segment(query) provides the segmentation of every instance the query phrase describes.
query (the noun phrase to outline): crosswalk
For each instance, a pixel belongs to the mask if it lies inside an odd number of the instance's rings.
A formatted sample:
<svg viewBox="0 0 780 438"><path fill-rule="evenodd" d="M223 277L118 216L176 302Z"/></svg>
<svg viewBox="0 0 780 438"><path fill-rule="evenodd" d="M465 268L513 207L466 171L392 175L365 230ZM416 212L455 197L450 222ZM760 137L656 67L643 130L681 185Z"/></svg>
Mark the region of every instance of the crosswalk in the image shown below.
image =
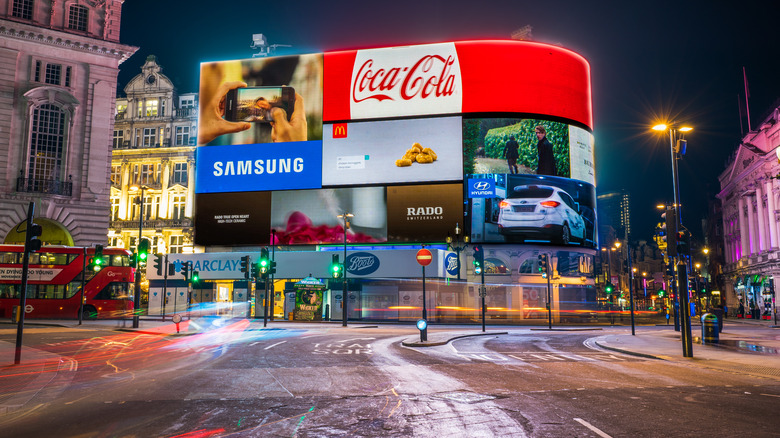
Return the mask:
<svg viewBox="0 0 780 438"><path fill-rule="evenodd" d="M639 361L644 359L635 357L604 352L580 352L576 353L560 352L469 352L457 351L456 354L460 357L474 361L495 362L493 363L526 362L532 363L543 362L552 363L575 362L620 362Z"/></svg>

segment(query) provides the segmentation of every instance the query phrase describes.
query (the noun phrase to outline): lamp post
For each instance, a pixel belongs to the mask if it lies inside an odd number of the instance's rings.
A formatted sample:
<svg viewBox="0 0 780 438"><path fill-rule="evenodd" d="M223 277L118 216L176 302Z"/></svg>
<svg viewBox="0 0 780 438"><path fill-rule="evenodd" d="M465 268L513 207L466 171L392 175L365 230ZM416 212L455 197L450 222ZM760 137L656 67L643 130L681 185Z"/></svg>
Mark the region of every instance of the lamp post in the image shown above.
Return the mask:
<svg viewBox="0 0 780 438"><path fill-rule="evenodd" d="M457 280L461 280L461 259L460 255L461 251L467 248L469 241L469 236L463 236L463 245L461 245L461 230L458 223L456 223L455 232L455 240L450 236L449 231L446 238L446 242L451 250L456 252L457 260Z"/></svg>
<svg viewBox="0 0 780 438"><path fill-rule="evenodd" d="M668 131L669 135L674 200L675 222L671 227L667 224L668 231L676 233L683 229L682 225L679 186L678 160L685 151L687 143L684 139L684 133L692 131L691 127L674 122L667 124L657 124L651 128L659 133ZM680 306L681 338L684 357L693 357L689 299L688 276L686 261L684 255L678 254L678 263L677 272Z"/></svg>
<svg viewBox="0 0 780 438"><path fill-rule="evenodd" d="M139 261L136 257L136 262L134 294L134 307L132 328L139 328L139 315L141 292L141 270ZM139 186L134 186L130 187L131 192L136 192L140 190L140 196L135 200L139 205L139 218L138 239L136 243L136 255L143 235L144 205L144 193L149 187L143 185Z"/></svg>
<svg viewBox="0 0 780 438"><path fill-rule="evenodd" d="M355 216L347 211L342 214L337 216L339 219L343 219L344 243L344 268L342 274L343 282L342 305L342 326L347 327L348 295L347 268L347 230L349 226L349 219Z"/></svg>

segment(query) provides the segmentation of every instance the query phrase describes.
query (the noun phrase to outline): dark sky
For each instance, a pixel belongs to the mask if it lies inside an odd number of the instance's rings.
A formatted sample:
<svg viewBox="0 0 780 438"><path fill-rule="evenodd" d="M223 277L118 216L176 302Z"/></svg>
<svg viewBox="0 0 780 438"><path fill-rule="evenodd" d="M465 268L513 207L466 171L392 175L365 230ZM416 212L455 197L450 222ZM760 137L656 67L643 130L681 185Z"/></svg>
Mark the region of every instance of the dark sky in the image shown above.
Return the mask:
<svg viewBox="0 0 780 438"><path fill-rule="evenodd" d="M122 65L119 80L120 88L139 72L146 56L153 53L181 92L197 91L199 62L252 57L251 35L263 32L271 44L289 44L296 53L475 39L508 38L513 30L531 24L535 41L562 45L583 55L590 62L593 92L598 193L625 188L632 194L632 239L649 239L659 218L655 204L672 201L671 169L668 136L663 138L648 129L657 120L670 117L691 124L696 130L688 136L688 152L679 165L683 220L699 240L707 203L720 190L717 178L741 137L738 94L744 105L743 66L747 72L751 121L754 128L780 96L780 51L776 17L780 16L780 1L721 2L717 1L528 1L396 0L392 2L343 1L243 2L128 0L123 5L121 41L141 49ZM747 118L742 117L742 124L747 131Z"/></svg>

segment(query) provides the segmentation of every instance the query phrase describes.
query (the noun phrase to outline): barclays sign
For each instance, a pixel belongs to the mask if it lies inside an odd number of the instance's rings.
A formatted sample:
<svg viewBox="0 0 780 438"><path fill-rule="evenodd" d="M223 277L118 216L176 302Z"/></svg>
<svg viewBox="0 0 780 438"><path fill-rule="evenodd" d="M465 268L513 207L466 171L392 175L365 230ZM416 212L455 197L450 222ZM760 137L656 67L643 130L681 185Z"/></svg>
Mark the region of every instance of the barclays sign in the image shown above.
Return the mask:
<svg viewBox="0 0 780 438"><path fill-rule="evenodd" d="M378 257L368 252L359 252L348 255L345 265L345 268L348 274L359 276L369 275L375 272L380 266L380 261Z"/></svg>

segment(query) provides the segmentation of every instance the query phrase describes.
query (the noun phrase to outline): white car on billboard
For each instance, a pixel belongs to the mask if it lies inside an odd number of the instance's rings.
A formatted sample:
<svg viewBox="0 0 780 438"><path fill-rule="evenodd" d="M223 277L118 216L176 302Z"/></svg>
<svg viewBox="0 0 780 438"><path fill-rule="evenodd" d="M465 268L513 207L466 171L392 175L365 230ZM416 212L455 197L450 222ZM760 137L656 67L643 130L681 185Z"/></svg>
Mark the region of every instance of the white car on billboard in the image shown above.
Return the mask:
<svg viewBox="0 0 780 438"><path fill-rule="evenodd" d="M584 242L586 238L585 223L579 211L579 204L565 191L555 186L537 185L520 185L513 188L509 191L506 198L500 202L498 223L499 231L508 240L548 240L552 242L566 245L575 242Z"/></svg>

